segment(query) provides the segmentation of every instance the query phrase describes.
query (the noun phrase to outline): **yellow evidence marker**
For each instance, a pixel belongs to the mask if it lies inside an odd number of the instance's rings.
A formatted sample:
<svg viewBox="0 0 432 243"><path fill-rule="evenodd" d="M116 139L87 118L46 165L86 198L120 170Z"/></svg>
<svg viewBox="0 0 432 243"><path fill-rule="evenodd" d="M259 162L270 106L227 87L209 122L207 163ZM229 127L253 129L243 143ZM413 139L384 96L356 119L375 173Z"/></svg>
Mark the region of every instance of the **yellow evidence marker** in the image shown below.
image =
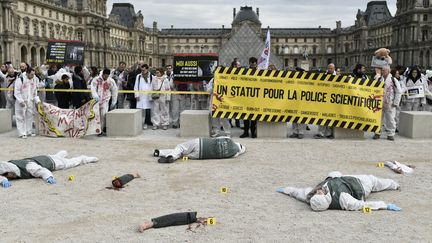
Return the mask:
<svg viewBox="0 0 432 243"><path fill-rule="evenodd" d="M366 214L371 214L372 213L372 209L369 207L364 206L363 209L363 213Z"/></svg>
<svg viewBox="0 0 432 243"><path fill-rule="evenodd" d="M216 218L214 217L210 217L212 218L208 218L207 221L207 225L216 225Z"/></svg>
<svg viewBox="0 0 432 243"><path fill-rule="evenodd" d="M189 157L187 156L183 156L182 160L184 161L188 161L189 159Z"/></svg>
<svg viewBox="0 0 432 243"><path fill-rule="evenodd" d="M377 162L377 167L382 168L385 166L384 162L379 162L378 164Z"/></svg>
<svg viewBox="0 0 432 243"><path fill-rule="evenodd" d="M74 175L70 175L68 178L68 181L72 181L71 182L75 181L75 176Z"/></svg>
<svg viewBox="0 0 432 243"><path fill-rule="evenodd" d="M220 193L225 194L227 194L229 191L230 190L226 187L221 187L220 189Z"/></svg>

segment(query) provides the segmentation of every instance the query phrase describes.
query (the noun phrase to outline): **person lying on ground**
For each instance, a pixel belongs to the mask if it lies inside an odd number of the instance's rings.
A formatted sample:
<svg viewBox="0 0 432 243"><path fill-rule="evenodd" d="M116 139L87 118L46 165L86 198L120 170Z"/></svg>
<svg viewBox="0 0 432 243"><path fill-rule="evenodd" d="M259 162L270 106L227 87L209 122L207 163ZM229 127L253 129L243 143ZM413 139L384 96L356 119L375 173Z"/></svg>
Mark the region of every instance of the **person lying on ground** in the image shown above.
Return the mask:
<svg viewBox="0 0 432 243"><path fill-rule="evenodd" d="M206 225L207 223L207 219L209 219L205 217L201 218L196 218L197 212L184 212L182 213L177 213L166 215L157 218L153 218L151 221L143 222L145 223L139 225L139 232L143 232L151 228L160 228L172 226L187 225L191 226L191 224L196 223L198 224L197 228L201 225ZM191 227L187 228L191 230Z"/></svg>
<svg viewBox="0 0 432 243"><path fill-rule="evenodd" d="M395 181L391 179L384 179L378 178L372 175L349 175L343 176L340 172L336 171L330 173L326 179L314 188L309 187L305 188L286 187L277 189L277 192L283 193L309 204L314 211L323 211L329 209L348 210L352 211L357 210L361 210L365 207L369 207L373 210L385 209L395 211L399 211L402 209L393 204L388 204L382 201L365 201L366 197L372 192L375 192L387 190L396 190L400 188L399 184Z"/></svg>
<svg viewBox="0 0 432 243"><path fill-rule="evenodd" d="M198 138L179 144L173 149L164 149L160 150L156 149L153 155L156 157L160 157L158 160L159 163L171 163L180 158L186 156L191 159L220 159L236 157L242 154L247 150L245 146L233 141L230 137L218 137L216 138Z"/></svg>
<svg viewBox="0 0 432 243"><path fill-rule="evenodd" d="M7 188L11 186L9 180L16 179L22 179L41 178L49 184L56 184L52 171L67 169L78 166L82 164L97 162L98 158L94 157L90 157L83 155L72 158L66 158L68 155L67 151L62 150L53 155L45 155L17 160L12 160L5 162L0 162L0 183L3 187Z"/></svg>

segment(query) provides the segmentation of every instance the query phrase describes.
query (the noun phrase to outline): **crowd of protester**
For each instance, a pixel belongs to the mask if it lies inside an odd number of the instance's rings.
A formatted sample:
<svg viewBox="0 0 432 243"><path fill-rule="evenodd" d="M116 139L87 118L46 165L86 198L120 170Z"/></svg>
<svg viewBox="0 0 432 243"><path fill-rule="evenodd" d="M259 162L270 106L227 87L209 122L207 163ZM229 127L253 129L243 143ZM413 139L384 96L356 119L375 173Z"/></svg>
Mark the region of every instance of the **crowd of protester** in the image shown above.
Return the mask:
<svg viewBox="0 0 432 243"><path fill-rule="evenodd" d="M12 89L0 91L0 108L11 109L15 115L19 136L23 138L34 136L33 121L26 118L34 116L35 104L39 102L49 102L63 109L79 108L90 100L95 99L99 102L102 128L105 124L104 117L109 110L118 109L142 109L143 122L142 129L175 129L180 127L179 118L182 111L191 109L200 110L210 109L211 95L193 94L148 93L143 91L206 91L212 94L213 88L213 81L196 83L180 83L174 82L173 67L169 65L163 68L151 68L141 60L128 68L126 62L120 62L117 68L100 70L95 67L72 66L44 65L32 68L26 63L22 63L15 69L9 61L0 66L0 87ZM365 65L357 64L352 71L343 74L362 79L374 79L385 82L385 93L383 103L382 129L387 135L387 139L394 140L394 136L397 131L400 111L432 111L432 71L421 70L418 66L407 67L397 66L393 69L389 67L383 67L381 73L368 78ZM231 136L231 126L242 127L244 131L240 138L252 137L256 139L256 121L244 120L212 119L212 136ZM313 136L317 139L328 138L333 139L333 128L326 126L319 126L318 133ZM302 139L308 125L293 123L293 133L289 137ZM421 98L409 98L407 92L409 87L423 87L425 96ZM326 74L337 75L342 75L341 69L331 62L327 67ZM247 68L256 69L258 60L254 57L250 57ZM51 88L59 90L50 96L43 88ZM242 67L237 58L232 61L231 67ZM71 89L90 90L87 92L66 92ZM275 65L270 65L268 69L276 69ZM375 134L374 139L380 138L380 134ZM306 71L297 67L295 71ZM117 91L128 90L127 94Z"/></svg>

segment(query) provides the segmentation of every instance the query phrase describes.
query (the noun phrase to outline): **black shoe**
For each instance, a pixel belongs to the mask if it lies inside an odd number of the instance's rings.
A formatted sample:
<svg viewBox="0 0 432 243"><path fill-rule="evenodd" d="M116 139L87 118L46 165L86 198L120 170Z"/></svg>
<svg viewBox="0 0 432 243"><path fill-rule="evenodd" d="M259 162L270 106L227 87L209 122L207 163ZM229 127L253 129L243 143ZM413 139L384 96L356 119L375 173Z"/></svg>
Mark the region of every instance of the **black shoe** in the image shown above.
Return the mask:
<svg viewBox="0 0 432 243"><path fill-rule="evenodd" d="M387 140L394 141L394 139L395 141L394 136L389 136L388 135Z"/></svg>
<svg viewBox="0 0 432 243"><path fill-rule="evenodd" d="M299 135L297 134L293 134L288 137L290 138L298 138Z"/></svg>
<svg viewBox="0 0 432 243"><path fill-rule="evenodd" d="M247 133L242 133L244 134L240 135L240 138L244 138L249 137L249 134Z"/></svg>
<svg viewBox="0 0 432 243"><path fill-rule="evenodd" d="M332 139L334 139L334 136L333 135L329 135L325 138Z"/></svg>
<svg viewBox="0 0 432 243"><path fill-rule="evenodd" d="M324 136L320 134L317 134L315 135L314 136L315 139L320 139L324 138Z"/></svg>
<svg viewBox="0 0 432 243"><path fill-rule="evenodd" d="M257 137L256 133L254 133L250 136L253 138L257 138Z"/></svg>
<svg viewBox="0 0 432 243"><path fill-rule="evenodd" d="M297 136L298 139L303 139L304 137L304 135L302 134L298 134L298 138Z"/></svg>
<svg viewBox="0 0 432 243"><path fill-rule="evenodd" d="M177 129L179 127L176 125L172 125L173 130L174 129Z"/></svg>
<svg viewBox="0 0 432 243"><path fill-rule="evenodd" d="M100 133L96 136L101 137L107 136L106 133L102 132L103 133Z"/></svg>
<svg viewBox="0 0 432 243"><path fill-rule="evenodd" d="M307 124L306 129L308 132L310 129L310 128Z"/></svg>
<svg viewBox="0 0 432 243"><path fill-rule="evenodd" d="M155 149L153 155L155 157L159 157L159 150L157 149Z"/></svg>
<svg viewBox="0 0 432 243"><path fill-rule="evenodd" d="M173 163L174 161L173 157L171 156L167 156L169 157L160 157L158 160L159 163Z"/></svg>
<svg viewBox="0 0 432 243"><path fill-rule="evenodd" d="M373 137L374 140L380 139L380 134L375 134Z"/></svg>
<svg viewBox="0 0 432 243"><path fill-rule="evenodd" d="M394 131L397 133L399 133L399 130L397 129Z"/></svg>

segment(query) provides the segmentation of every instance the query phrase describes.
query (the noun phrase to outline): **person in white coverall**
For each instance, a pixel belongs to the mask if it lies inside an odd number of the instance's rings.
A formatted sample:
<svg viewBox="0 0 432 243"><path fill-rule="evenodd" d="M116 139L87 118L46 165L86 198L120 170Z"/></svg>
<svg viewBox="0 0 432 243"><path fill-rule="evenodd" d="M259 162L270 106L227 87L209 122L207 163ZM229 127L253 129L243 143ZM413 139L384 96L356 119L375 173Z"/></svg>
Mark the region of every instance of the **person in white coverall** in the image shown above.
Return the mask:
<svg viewBox="0 0 432 243"><path fill-rule="evenodd" d="M390 74L390 66L386 66L382 68L382 75L379 79L380 82L384 82L384 94L382 108L382 120L381 122L384 130L387 134L387 139L394 142L394 137L396 130L396 107L398 107L400 103L402 93L399 81ZM380 139L380 133L375 133L373 139Z"/></svg>
<svg viewBox="0 0 432 243"><path fill-rule="evenodd" d="M109 69L104 69L102 75L96 78L92 81L91 86L92 95L94 99L99 102L101 126L102 131L106 130L105 129L106 121L106 115L109 110L109 102L112 98L111 106L111 110L115 108L117 102L118 90L116 83L110 76L111 72Z"/></svg>
<svg viewBox="0 0 432 243"><path fill-rule="evenodd" d="M67 151L62 150L53 155L48 155L38 156L17 160L11 160L7 162L0 162L0 185L6 188L11 186L9 180L16 179L22 179L41 178L49 184L55 184L56 182L53 176L52 171L67 169L78 166L82 164L93 163L98 161L98 158L94 157L90 157L83 155L72 158L66 158L68 155Z"/></svg>
<svg viewBox="0 0 432 243"><path fill-rule="evenodd" d="M246 152L246 147L238 142L234 142L231 138L227 137L219 137L217 138L199 138L193 139L177 145L174 149L164 149L160 150L156 149L153 155L155 157L160 157L158 160L159 163L171 163L183 156L186 156L191 159L222 159L236 157Z"/></svg>
<svg viewBox="0 0 432 243"><path fill-rule="evenodd" d="M37 88L38 80L35 75L35 71L30 68L25 73L15 80L14 88L15 104L16 122L18 133L21 138L27 138L28 135L34 136L34 133L32 131L32 126L34 119L35 108L35 104L40 103L40 100L37 94Z"/></svg>
<svg viewBox="0 0 432 243"><path fill-rule="evenodd" d="M412 67L408 75L403 84L402 89L403 93L404 93L402 101L402 108L401 106L402 111L424 111L427 103L427 99L432 100L432 92L429 91L427 77L421 74L420 69L416 67ZM412 99L408 93L408 88L415 88L423 89L424 93L424 97L413 98Z"/></svg>
<svg viewBox="0 0 432 243"><path fill-rule="evenodd" d="M153 130L156 130L157 128L162 126L163 130L167 129L169 125L169 106L170 94L152 93L151 97L152 97L151 121L153 125ZM168 80L164 75L164 71L162 68L158 68L155 73L156 75L153 80L151 84L153 91L170 91L170 84Z"/></svg>
<svg viewBox="0 0 432 243"><path fill-rule="evenodd" d="M387 190L396 190L400 188L399 184L395 181L391 179L384 179L378 178L372 175L343 175L337 171L329 173L328 177L314 188L310 187L304 188L286 187L277 189L278 192L288 195L309 204L314 211L323 211L328 209L345 210L354 211L363 209L363 207L368 207L374 210L380 210L385 209L393 211L400 211L400 208L393 204L388 204L383 201L365 201L366 197L371 194L369 193Z"/></svg>
<svg viewBox="0 0 432 243"><path fill-rule="evenodd" d="M142 92L134 92L134 96L136 100L136 109L142 109L142 113L143 129L147 129L147 127L151 121L150 122L151 116L151 94ZM141 66L141 73L137 75L134 85L134 91L152 91L152 82L154 78L149 71L149 67L146 63Z"/></svg>

